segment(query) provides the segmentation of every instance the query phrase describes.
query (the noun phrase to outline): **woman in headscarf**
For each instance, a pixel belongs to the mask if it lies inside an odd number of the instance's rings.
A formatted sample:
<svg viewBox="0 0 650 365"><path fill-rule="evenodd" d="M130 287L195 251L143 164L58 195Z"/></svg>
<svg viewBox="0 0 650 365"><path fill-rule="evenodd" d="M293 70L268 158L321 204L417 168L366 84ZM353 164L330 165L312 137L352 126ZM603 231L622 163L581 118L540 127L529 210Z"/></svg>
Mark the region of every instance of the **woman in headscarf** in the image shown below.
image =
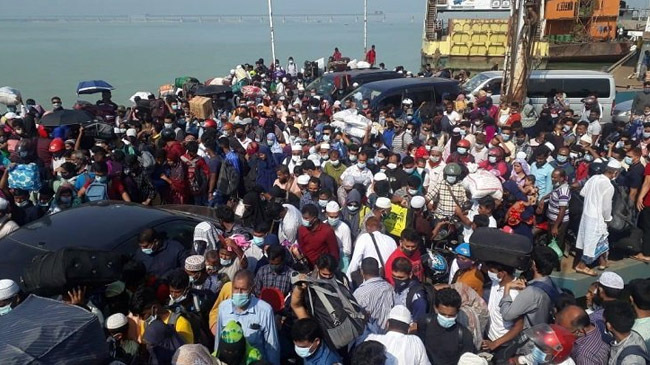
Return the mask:
<svg viewBox="0 0 650 365"><path fill-rule="evenodd" d="M489 149L488 156L488 160L484 161L479 164L479 168L486 170L498 177L499 177L502 182L505 181L505 177L507 173L508 169L507 165L504 161L504 151L499 147L493 147Z"/></svg>
<svg viewBox="0 0 650 365"><path fill-rule="evenodd" d="M516 182L518 186L523 186L525 182L525 178L530 174L530 168L528 164L525 159L517 158L513 163L513 168L510 175L510 180Z"/></svg>
<svg viewBox="0 0 650 365"><path fill-rule="evenodd" d="M143 338L150 356L150 364L156 365L171 364L172 358L177 349L185 344L179 334L172 327L167 325L160 320L155 320L146 327Z"/></svg>
<svg viewBox="0 0 650 365"><path fill-rule="evenodd" d="M189 200L189 185L187 179L187 173L185 165L180 160L180 155L177 151L172 149L167 154L167 162L170 169L169 175L170 185L170 194L169 201L173 204L186 204Z"/></svg>
<svg viewBox="0 0 650 365"><path fill-rule="evenodd" d="M217 250L219 245L218 236L220 233L218 229L210 222L205 221L200 223L195 227L193 239L193 250L195 254L202 255L209 250Z"/></svg>
<svg viewBox="0 0 650 365"><path fill-rule="evenodd" d="M352 237L353 243L360 231L360 218L359 214L361 209L361 195L356 189L352 189L347 196L346 203L342 210L343 218L349 225Z"/></svg>
<svg viewBox="0 0 650 365"><path fill-rule="evenodd" d="M245 209L243 214L241 220L242 225L246 227L253 227L256 223L266 221L265 212L265 207L264 202L260 197L260 191L250 191L243 197L242 201L244 205Z"/></svg>
<svg viewBox="0 0 650 365"><path fill-rule="evenodd" d="M265 192L270 192L277 175L276 169L278 165L275 160L270 148L266 146L260 146L258 154L256 184L261 187L262 187Z"/></svg>
<svg viewBox="0 0 650 365"><path fill-rule="evenodd" d="M276 135L273 133L268 133L266 136L266 143L269 148L274 160L275 165L280 165L285 157L286 157L282 146L278 143Z"/></svg>

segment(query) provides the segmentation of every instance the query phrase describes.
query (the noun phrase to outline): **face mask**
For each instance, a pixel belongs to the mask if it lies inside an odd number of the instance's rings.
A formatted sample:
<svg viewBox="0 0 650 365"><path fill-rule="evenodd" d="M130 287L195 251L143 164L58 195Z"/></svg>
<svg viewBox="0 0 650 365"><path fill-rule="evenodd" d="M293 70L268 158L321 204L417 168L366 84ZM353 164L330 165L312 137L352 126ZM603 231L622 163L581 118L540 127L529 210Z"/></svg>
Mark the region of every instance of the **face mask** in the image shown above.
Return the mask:
<svg viewBox="0 0 650 365"><path fill-rule="evenodd" d="M440 326L444 328L449 328L453 326L456 322L456 317L447 317L440 314L437 314L437 321Z"/></svg>
<svg viewBox="0 0 650 365"><path fill-rule="evenodd" d="M570 127L565 125L564 127L563 125L563 130L565 133L570 131L571 128Z"/></svg>
<svg viewBox="0 0 650 365"><path fill-rule="evenodd" d="M8 305L1 307L0 308L0 316L3 316L9 313L12 309L11 304L8 304Z"/></svg>
<svg viewBox="0 0 650 365"><path fill-rule="evenodd" d="M458 153L462 155L466 154L467 152L467 148L462 147L458 147L457 150Z"/></svg>
<svg viewBox="0 0 650 365"><path fill-rule="evenodd" d="M108 179L108 177L104 176L95 176L95 182L104 184L107 183Z"/></svg>
<svg viewBox="0 0 650 365"><path fill-rule="evenodd" d="M408 189L409 196L410 195L412 196L417 195L418 191L417 189Z"/></svg>
<svg viewBox="0 0 650 365"><path fill-rule="evenodd" d="M353 162L357 161L357 155L350 155L349 158L350 161Z"/></svg>
<svg viewBox="0 0 650 365"><path fill-rule="evenodd" d="M311 221L305 219L303 217L301 222L304 227L310 227L311 225Z"/></svg>
<svg viewBox="0 0 650 365"><path fill-rule="evenodd" d="M153 249L151 248L142 248L141 250L144 254L149 255L153 254Z"/></svg>
<svg viewBox="0 0 650 365"><path fill-rule="evenodd" d="M479 151L481 150L486 146L483 144L475 144L475 149Z"/></svg>
<svg viewBox="0 0 650 365"><path fill-rule="evenodd" d="M300 156L298 155L292 155L291 160L294 162L298 162L300 160Z"/></svg>
<svg viewBox="0 0 650 365"><path fill-rule="evenodd" d="M330 160L329 159L329 155L321 155L321 159L324 161Z"/></svg>
<svg viewBox="0 0 650 365"><path fill-rule="evenodd" d="M340 218L329 218L328 216L328 224L333 227L337 227L340 222Z"/></svg>
<svg viewBox="0 0 650 365"><path fill-rule="evenodd" d="M347 205L348 210L351 212L356 212L359 208L358 206L352 205Z"/></svg>
<svg viewBox="0 0 650 365"><path fill-rule="evenodd" d="M489 162L493 164L497 162L497 157L495 156L489 156L488 158Z"/></svg>
<svg viewBox="0 0 650 365"><path fill-rule="evenodd" d="M626 156L624 160L625 164L627 164L629 166L633 164L633 159L631 157L627 156Z"/></svg>
<svg viewBox="0 0 650 365"><path fill-rule="evenodd" d="M540 349L536 346L535 345L531 353L534 364L542 364L546 362L546 360L547 354Z"/></svg>
<svg viewBox="0 0 650 365"><path fill-rule="evenodd" d="M173 126L173 124L171 123L164 123L164 128L167 129L171 129Z"/></svg>
<svg viewBox="0 0 650 365"><path fill-rule="evenodd" d="M440 161L440 156L430 156L429 158L431 162L432 162L436 163Z"/></svg>
<svg viewBox="0 0 650 365"><path fill-rule="evenodd" d="M625 144L621 141L620 141L616 143L615 147L618 148L622 148L624 145Z"/></svg>
<svg viewBox="0 0 650 365"><path fill-rule="evenodd" d="M250 300L250 294L248 293L234 293L232 296L232 304L239 308L243 308L247 306Z"/></svg>
<svg viewBox="0 0 650 365"><path fill-rule="evenodd" d="M504 141L509 141L511 137L511 136L507 134L503 134L501 135Z"/></svg>
<svg viewBox="0 0 650 365"><path fill-rule="evenodd" d="M390 163L386 165L387 168L391 170L393 170L397 168L397 165L393 163Z"/></svg>
<svg viewBox="0 0 650 365"><path fill-rule="evenodd" d="M220 259L220 264L223 266L230 266L232 263L232 259Z"/></svg>
<svg viewBox="0 0 650 365"><path fill-rule="evenodd" d="M294 349L295 351L298 356L302 358L306 358L312 355L311 348L311 346L304 348L306 347L300 347L296 345L295 344Z"/></svg>
<svg viewBox="0 0 650 365"><path fill-rule="evenodd" d="M571 157L569 158L575 159L579 157L580 156L576 153L571 152L569 156Z"/></svg>
<svg viewBox="0 0 650 365"><path fill-rule="evenodd" d="M393 278L393 280L395 284L395 289L397 292L401 292L408 287L408 285L410 281L410 279L397 279Z"/></svg>
<svg viewBox="0 0 650 365"><path fill-rule="evenodd" d="M149 325L155 321L156 319L157 321L157 314L152 314L153 315L149 316L145 322L148 326ZM153 309L152 308L152 313L153 313Z"/></svg>
<svg viewBox="0 0 650 365"><path fill-rule="evenodd" d="M187 294L184 294L177 298L174 298L170 295L169 294L170 300L170 305L171 305L175 304L180 303L186 299L187 298Z"/></svg>
<svg viewBox="0 0 650 365"><path fill-rule="evenodd" d="M329 141L330 141L330 135L323 135L323 136L322 140L326 142Z"/></svg>
<svg viewBox="0 0 650 365"><path fill-rule="evenodd" d="M24 158L26 158L28 156L28 152L26 151L20 151L19 153L19 157Z"/></svg>
<svg viewBox="0 0 650 365"><path fill-rule="evenodd" d="M560 163L565 163L567 160L567 156L563 155L558 155L557 157L557 161Z"/></svg>
<svg viewBox="0 0 650 365"><path fill-rule="evenodd" d="M457 263L459 267L459 269L463 270L468 269L474 264L472 263L474 262L465 260L463 261L457 260Z"/></svg>
<svg viewBox="0 0 650 365"><path fill-rule="evenodd" d="M422 175L425 169L423 168L425 167L417 167L416 169L419 174Z"/></svg>
<svg viewBox="0 0 650 365"><path fill-rule="evenodd" d="M266 142L269 147L274 145L274 141L272 140L267 140Z"/></svg>
<svg viewBox="0 0 650 365"><path fill-rule="evenodd" d="M46 208L48 208L50 206L50 202L49 201L43 202L44 201L39 201L38 205L41 207Z"/></svg>
<svg viewBox="0 0 650 365"><path fill-rule="evenodd" d="M26 206L30 203L26 200L22 201L18 203L16 203L17 206L21 208L27 207Z"/></svg>
<svg viewBox="0 0 650 365"><path fill-rule="evenodd" d="M326 200L319 199L318 204L320 207L324 208L326 207L328 202L330 201Z"/></svg>
<svg viewBox="0 0 650 365"><path fill-rule="evenodd" d="M590 154L586 154L588 155L585 155L585 159L588 163L589 162L593 161L594 157Z"/></svg>
<svg viewBox="0 0 650 365"><path fill-rule="evenodd" d="M449 184L453 184L455 183L457 178L455 177L457 176L448 176L447 175L446 180Z"/></svg>
<svg viewBox="0 0 650 365"><path fill-rule="evenodd" d="M476 120L475 122L474 120L474 125L476 126L480 126L482 124L480 120Z"/></svg>
<svg viewBox="0 0 650 365"><path fill-rule="evenodd" d="M413 173L414 169L415 168L405 168L403 169L406 174L410 174Z"/></svg>
<svg viewBox="0 0 650 365"><path fill-rule="evenodd" d="M60 203L65 205L69 205L72 201L72 197L62 196L60 198Z"/></svg>
<svg viewBox="0 0 650 365"><path fill-rule="evenodd" d="M253 238L252 240L255 245L259 247L260 247L264 244L265 238L266 237L261 237L253 236Z"/></svg>
<svg viewBox="0 0 650 365"><path fill-rule="evenodd" d="M647 139L648 138L650 138L650 132L643 132L643 137Z"/></svg>
<svg viewBox="0 0 650 365"><path fill-rule="evenodd" d="M376 163L378 164L384 161L385 159L385 157L377 156L375 159Z"/></svg>
<svg viewBox="0 0 650 365"><path fill-rule="evenodd" d="M358 168L362 170L366 168L366 163L364 162L358 162L357 165Z"/></svg>
<svg viewBox="0 0 650 365"><path fill-rule="evenodd" d="M460 135L463 136L465 136L467 133L467 131L463 129L460 130Z"/></svg>
<svg viewBox="0 0 650 365"><path fill-rule="evenodd" d="M495 272L488 271L488 276L490 280L494 283L499 283L500 281L499 276L498 278L498 273L493 273Z"/></svg>

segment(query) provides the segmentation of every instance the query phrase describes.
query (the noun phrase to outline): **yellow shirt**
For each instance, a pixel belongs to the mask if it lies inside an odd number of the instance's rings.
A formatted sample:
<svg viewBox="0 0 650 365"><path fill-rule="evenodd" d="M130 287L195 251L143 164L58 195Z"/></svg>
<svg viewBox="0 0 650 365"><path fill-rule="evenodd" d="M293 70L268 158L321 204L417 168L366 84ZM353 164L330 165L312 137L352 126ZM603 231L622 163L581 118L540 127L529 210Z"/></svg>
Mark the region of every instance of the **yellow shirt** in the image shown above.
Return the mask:
<svg viewBox="0 0 650 365"><path fill-rule="evenodd" d="M228 282L223 285L221 290L209 314L209 326L214 336L216 331L216 326L218 318L218 308L221 303L226 300L231 298L232 294L232 282Z"/></svg>
<svg viewBox="0 0 650 365"><path fill-rule="evenodd" d="M177 320L175 326L176 331L186 344L194 344L194 335L191 326L190 322L186 319L181 316ZM141 320L140 327L140 334L144 334L145 328L145 322ZM168 311L169 315L163 321L166 325L168 322L171 317L172 312Z"/></svg>

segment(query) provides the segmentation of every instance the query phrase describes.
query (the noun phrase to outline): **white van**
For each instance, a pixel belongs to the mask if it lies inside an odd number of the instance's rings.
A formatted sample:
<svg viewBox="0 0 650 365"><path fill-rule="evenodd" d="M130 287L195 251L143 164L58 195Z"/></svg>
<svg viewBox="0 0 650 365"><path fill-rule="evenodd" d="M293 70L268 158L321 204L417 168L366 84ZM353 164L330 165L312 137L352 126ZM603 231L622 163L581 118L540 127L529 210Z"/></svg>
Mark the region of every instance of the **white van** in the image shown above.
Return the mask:
<svg viewBox="0 0 650 365"><path fill-rule="evenodd" d="M602 105L603 111L601 118L601 123L610 123L612 119L612 111L615 105L616 92L614 79L611 74L603 72L583 70L533 70L528 81L527 94L539 114L543 105L560 90L564 92L571 108L577 116L581 116L583 106L582 100L594 91L598 97L598 102ZM492 90L492 98L495 105L499 105L503 71L487 71L477 74L462 85L463 90L468 96L469 100L473 101L477 92L483 89Z"/></svg>

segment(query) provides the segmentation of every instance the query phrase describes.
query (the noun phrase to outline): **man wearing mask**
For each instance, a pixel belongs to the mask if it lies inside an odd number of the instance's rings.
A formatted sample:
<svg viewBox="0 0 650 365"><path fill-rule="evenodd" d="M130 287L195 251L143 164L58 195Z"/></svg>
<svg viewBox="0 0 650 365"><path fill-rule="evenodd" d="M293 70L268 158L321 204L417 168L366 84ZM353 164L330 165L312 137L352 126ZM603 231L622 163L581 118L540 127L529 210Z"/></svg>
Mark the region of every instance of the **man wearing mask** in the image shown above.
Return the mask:
<svg viewBox="0 0 650 365"><path fill-rule="evenodd" d="M535 184L539 191L539 198L545 198L552 191L553 187L552 178L553 166L547 162L550 151L546 146L537 147L535 159L536 163L531 166L530 173L535 176Z"/></svg>
<svg viewBox="0 0 650 365"><path fill-rule="evenodd" d="M409 260L403 257L399 257L391 263L391 275L390 277L394 287L395 304L405 306L410 312L412 316L416 321L422 319L426 316L429 305L425 288L417 278L413 277L412 266Z"/></svg>
<svg viewBox="0 0 650 365"><path fill-rule="evenodd" d="M438 219L447 219L454 215L458 206L462 206L467 199L466 193L464 188L460 182L460 177L462 173L461 167L457 163L452 163L445 166L443 171L444 179L437 184L429 186L427 194L425 197L429 205L432 206L434 201L438 202L433 215Z"/></svg>
<svg viewBox="0 0 650 365"><path fill-rule="evenodd" d="M602 273L597 282L597 289L593 299L594 312L590 314L590 321L596 326L603 337L603 339L609 342L613 340L611 336L607 331L603 317L604 309L611 303L622 298L623 290L625 285L621 276L613 272L607 271Z"/></svg>
<svg viewBox="0 0 650 365"><path fill-rule="evenodd" d="M414 141L413 135L415 128L413 124L409 122L406 126L401 132L397 132L393 138L392 143L393 152L397 154L405 155L408 151L408 146L412 144ZM395 127L402 127L405 123L399 120L395 121Z"/></svg>
<svg viewBox="0 0 650 365"><path fill-rule="evenodd" d="M33 204L29 198L29 192L21 189L14 189L14 201L16 209L12 210L12 218L20 227L35 220L39 218L38 207Z"/></svg>
<svg viewBox="0 0 650 365"><path fill-rule="evenodd" d="M399 167L401 160L401 156L398 154L391 154L388 159L386 174L392 191L396 191L406 186L407 184L408 175L404 171L403 169Z"/></svg>
<svg viewBox="0 0 650 365"><path fill-rule="evenodd" d="M298 68L294 61L293 57L289 57L288 59L288 63L285 69L287 74L288 74L292 77L297 77L298 72Z"/></svg>
<svg viewBox="0 0 650 365"><path fill-rule="evenodd" d="M643 115L645 106L650 106L650 81L645 81L643 84L643 91L636 93L635 97L634 97L631 109L631 115Z"/></svg>
<svg viewBox="0 0 650 365"><path fill-rule="evenodd" d="M385 263L388 258L396 248L396 242L389 236L380 232L381 224L379 219L375 217L371 217L366 221L365 226L366 233L359 235L355 243L354 251L347 270L347 274L350 279L353 279L353 275L359 268L363 260L370 257L375 259L379 264L379 268L386 269Z"/></svg>
<svg viewBox="0 0 650 365"><path fill-rule="evenodd" d="M199 330L203 325L203 323L208 323L209 313L216 298L216 294L209 291L198 290L191 287L188 274L182 269L178 269L171 272L167 277L167 281L169 285L169 299L168 308L176 313L180 313L188 319L196 330L193 330L195 336L199 337L201 332L207 333L207 327L204 332ZM206 342L205 345L210 345Z"/></svg>
<svg viewBox="0 0 650 365"><path fill-rule="evenodd" d="M409 334L409 328L413 321L410 313L406 307L402 305L398 305L391 309L388 321L388 329L386 334L373 334L369 335L366 341L376 341L382 343L386 348L386 353L396 360L395 364L431 365L427 357L426 350L420 338L415 335Z"/></svg>
<svg viewBox="0 0 650 365"><path fill-rule="evenodd" d="M60 110L64 109L63 108L61 99L57 96L55 96L51 98L52 110L54 112Z"/></svg>
<svg viewBox="0 0 650 365"><path fill-rule="evenodd" d="M460 139L456 145L456 150L450 154L446 161L447 164L452 163L457 163L462 165L469 163L474 163L475 161L473 155L469 153L471 145L467 139Z"/></svg>
<svg viewBox="0 0 650 365"><path fill-rule="evenodd" d="M141 232L138 238L138 243L141 249L136 251L134 258L144 264L148 273L160 278L170 271L176 268L183 267L186 256L186 252L182 245L176 241L171 239L163 240L161 236L152 228L147 228Z"/></svg>
<svg viewBox="0 0 650 365"><path fill-rule="evenodd" d="M650 279L634 279L629 284L631 294L630 296L632 304L636 313L636 319L633 328L633 330L640 334L643 338L647 347L650 347Z"/></svg>
<svg viewBox="0 0 650 365"><path fill-rule="evenodd" d="M594 325L590 321L589 317L583 308L576 305L569 305L562 309L556 316L555 323L563 327L575 335L576 339L571 354L571 358L575 361L576 365L607 365L610 350L610 346L602 340L600 333Z"/></svg>
<svg viewBox="0 0 650 365"><path fill-rule="evenodd" d="M364 151L358 153L357 160L356 164L351 165L345 170L341 176L342 182L348 176L352 176L356 184L362 184L366 186L370 185L373 179L373 174L371 170L367 167L368 154ZM349 157L352 158L352 153Z"/></svg>
<svg viewBox="0 0 650 365"><path fill-rule="evenodd" d="M352 252L352 237L350 228L347 223L342 221L341 213L341 209L338 203L334 201L329 201L326 206L325 211L327 223L331 226L335 233L337 240L341 257L340 267L342 272L345 272L349 263Z"/></svg>
<svg viewBox="0 0 650 365"><path fill-rule="evenodd" d="M20 304L21 300L21 291L18 285L13 280L7 279L2 279L0 282L0 316L4 316L11 312L14 308Z"/></svg>
<svg viewBox="0 0 650 365"><path fill-rule="evenodd" d="M302 175L297 179L300 186L303 179L308 179L307 189L302 195L300 201L300 207L301 209L307 205L311 204L318 205L318 193L320 190L320 180L315 177L309 177L309 175ZM309 160L304 163L310 162Z"/></svg>
<svg viewBox="0 0 650 365"><path fill-rule="evenodd" d="M587 130L587 134L592 140L592 144L596 144L601 134L602 128L600 121L601 113L597 108L593 108L589 111L587 119L589 123Z"/></svg>
<svg viewBox="0 0 650 365"><path fill-rule="evenodd" d="M244 335L250 344L261 351L265 360L273 364L280 364L280 346L273 311L270 305L252 295L254 284L254 278L252 273L246 270L240 270L234 276L232 283L232 298L224 301L219 305L217 327L217 333L221 333L223 326L230 321L233 320L240 323L244 332ZM217 338L214 346L216 352L219 348L219 339Z"/></svg>
<svg viewBox="0 0 650 365"><path fill-rule="evenodd" d="M411 265L413 277L417 278L420 282L424 280L424 269L422 262L420 251L421 237L415 230L408 228L403 230L401 234L398 248L396 248L386 260L386 278L389 283L394 284L392 273L392 265L395 260L401 257L408 259Z"/></svg>
<svg viewBox="0 0 650 365"><path fill-rule="evenodd" d="M606 326L607 331L612 334L613 340L610 352L610 357L609 364L622 364L627 365L647 363L648 353L644 340L638 333L632 330L634 323L635 314L632 305L626 301L617 300L606 306L603 316Z"/></svg>
<svg viewBox="0 0 650 365"><path fill-rule="evenodd" d="M455 249L456 256L455 263L450 272L450 284L457 283L462 283L472 288L479 296L483 296L483 286L485 279L483 273L479 268L478 263L473 260L472 261L470 247L468 243L460 243ZM457 270L454 270L454 266L457 266Z"/></svg>
<svg viewBox="0 0 650 365"><path fill-rule="evenodd" d="M461 297L455 289L449 288L444 288L436 292L435 301L435 309L436 313L432 313L417 321L417 334L423 342L425 346L429 360L432 364L451 365L457 364L461 355L467 352L476 352L471 332L456 320L461 304Z"/></svg>
<svg viewBox="0 0 650 365"><path fill-rule="evenodd" d="M189 278L189 282L192 289L210 292L216 296L221 288L222 284L219 280L216 275L209 275L206 270L205 257L202 255L193 255L186 258L184 267L185 271Z"/></svg>
<svg viewBox="0 0 650 365"><path fill-rule="evenodd" d="M248 263L248 270L254 273L259 269L258 263L264 258L266 245L265 240L271 228L269 223L262 221L256 223L253 230L250 245L245 249L244 254Z"/></svg>
<svg viewBox="0 0 650 365"><path fill-rule="evenodd" d="M303 365L333 365L342 364L342 360L338 353L330 349L328 345L324 340L322 331L317 321L311 318L304 318L296 321L291 330L291 335L294 345L295 353L303 360Z"/></svg>
<svg viewBox="0 0 650 365"><path fill-rule="evenodd" d="M271 245L267 250L266 255L268 262L268 264L262 266L256 273L254 283L256 297L260 297L262 290L266 288L274 288L280 290L284 296L287 296L291 290L291 276L294 271L286 265L285 260L287 253L286 249L279 245Z"/></svg>
<svg viewBox="0 0 650 365"><path fill-rule="evenodd" d="M330 225L322 223L318 218L319 213L316 205L308 204L301 209L302 217L302 225L298 230L298 247L312 267L320 255L325 253L329 254L338 261L340 257L338 245L334 231Z"/></svg>

